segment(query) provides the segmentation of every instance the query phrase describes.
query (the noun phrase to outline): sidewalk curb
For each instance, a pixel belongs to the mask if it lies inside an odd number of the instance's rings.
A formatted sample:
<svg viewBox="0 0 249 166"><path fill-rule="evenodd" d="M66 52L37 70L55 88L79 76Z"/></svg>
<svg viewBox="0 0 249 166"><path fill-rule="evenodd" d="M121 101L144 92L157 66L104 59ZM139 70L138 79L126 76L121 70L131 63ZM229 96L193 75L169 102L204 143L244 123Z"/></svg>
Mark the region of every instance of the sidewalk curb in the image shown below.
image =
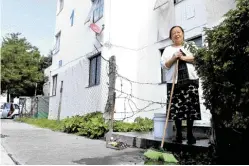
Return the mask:
<svg viewBox="0 0 249 166"><path fill-rule="evenodd" d="M14 161L13 160L11 155L7 153L7 152L3 146L2 145L1 143L1 165L16 165L18 164Z"/></svg>

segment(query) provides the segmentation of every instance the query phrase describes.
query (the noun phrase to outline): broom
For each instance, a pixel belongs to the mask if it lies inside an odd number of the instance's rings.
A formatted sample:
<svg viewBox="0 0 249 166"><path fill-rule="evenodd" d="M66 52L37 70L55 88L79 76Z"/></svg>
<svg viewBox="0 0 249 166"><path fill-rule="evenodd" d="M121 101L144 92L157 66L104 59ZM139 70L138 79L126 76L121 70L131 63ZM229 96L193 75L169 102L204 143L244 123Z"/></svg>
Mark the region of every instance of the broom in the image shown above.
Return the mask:
<svg viewBox="0 0 249 166"><path fill-rule="evenodd" d="M143 154L148 158L154 160L160 160L160 159L164 161L164 162L171 163L176 163L178 162L172 154L170 153L165 152L163 148L166 135L166 131L168 124L169 117L170 113L171 104L172 102L172 98L174 90L176 78L178 71L179 60L177 60L174 72L173 78L173 82L171 90L170 98L168 108L166 113L167 115L165 124L164 129L163 135L160 148L160 152L159 152L156 150L149 150L145 153Z"/></svg>

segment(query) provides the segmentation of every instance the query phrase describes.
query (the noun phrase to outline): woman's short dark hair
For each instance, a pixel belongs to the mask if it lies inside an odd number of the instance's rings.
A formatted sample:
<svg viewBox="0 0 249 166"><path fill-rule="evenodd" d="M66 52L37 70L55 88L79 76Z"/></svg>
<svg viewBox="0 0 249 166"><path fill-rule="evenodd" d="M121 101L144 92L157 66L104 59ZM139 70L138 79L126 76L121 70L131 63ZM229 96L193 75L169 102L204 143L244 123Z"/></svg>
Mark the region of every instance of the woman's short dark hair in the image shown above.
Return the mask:
<svg viewBox="0 0 249 166"><path fill-rule="evenodd" d="M184 35L184 31L182 27L180 26L174 26L170 29L169 36L170 40L172 36L171 33L174 28L179 27L183 33Z"/></svg>

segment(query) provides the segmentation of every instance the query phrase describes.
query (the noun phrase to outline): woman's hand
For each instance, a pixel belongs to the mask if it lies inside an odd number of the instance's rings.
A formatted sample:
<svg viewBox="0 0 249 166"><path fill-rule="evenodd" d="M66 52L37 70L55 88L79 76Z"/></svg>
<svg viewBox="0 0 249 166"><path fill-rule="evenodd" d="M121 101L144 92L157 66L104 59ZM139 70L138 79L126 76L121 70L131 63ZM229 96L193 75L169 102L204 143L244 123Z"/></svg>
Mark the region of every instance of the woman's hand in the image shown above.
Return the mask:
<svg viewBox="0 0 249 166"><path fill-rule="evenodd" d="M173 58L174 56L175 60L179 59L183 56L182 52L178 51L180 52L175 52Z"/></svg>
<svg viewBox="0 0 249 166"><path fill-rule="evenodd" d="M165 64L166 67L169 68L179 59L181 59L179 58L183 56L184 55L180 52L175 52L170 60L168 60Z"/></svg>
<svg viewBox="0 0 249 166"><path fill-rule="evenodd" d="M194 61L194 57L192 56L182 56L178 58L181 60L189 63L193 63Z"/></svg>

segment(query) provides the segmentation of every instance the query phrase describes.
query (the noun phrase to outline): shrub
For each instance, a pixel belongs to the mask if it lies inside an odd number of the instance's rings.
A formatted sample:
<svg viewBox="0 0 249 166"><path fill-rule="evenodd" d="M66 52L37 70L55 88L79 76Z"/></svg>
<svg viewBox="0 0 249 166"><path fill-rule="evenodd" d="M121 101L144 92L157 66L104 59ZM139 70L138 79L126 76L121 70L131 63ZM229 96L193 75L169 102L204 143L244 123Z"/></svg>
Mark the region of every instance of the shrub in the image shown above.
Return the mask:
<svg viewBox="0 0 249 166"><path fill-rule="evenodd" d="M216 153L221 164L231 164L248 163L248 158L242 150L248 150L249 116L249 45L249 0L237 0L237 8L228 12L224 21L219 25L211 29L205 29L206 40L208 47L198 50L196 54L196 63L197 71L203 82L203 91L205 102L205 106L211 111L214 131L215 131L215 147Z"/></svg>
<svg viewBox="0 0 249 166"><path fill-rule="evenodd" d="M141 132L145 132L152 131L153 127L153 121L151 119L138 117L134 120L134 123L130 123L121 121L115 121L114 124L114 129L112 129L116 132L135 132L133 131Z"/></svg>
<svg viewBox="0 0 249 166"><path fill-rule="evenodd" d="M59 130L68 133L74 133L81 136L85 136L94 139L100 138L104 136L104 135L108 130L108 125L105 121L101 112L92 112L94 113L89 113L83 116L78 115L66 118L61 121L57 122L56 120L40 119L24 118L20 118L19 121L24 122L45 128L49 128L53 130ZM135 119L134 123L129 123L121 121L115 121L114 124L114 131L117 132L123 132L140 131L144 132L147 131L151 131L153 127L153 121L147 118L141 118L139 117Z"/></svg>
<svg viewBox="0 0 249 166"><path fill-rule="evenodd" d="M78 129L78 135L86 136L93 139L94 138L99 138L104 136L104 135L107 131L108 126L105 122L104 117L103 119L102 113L98 112L94 113L88 114L83 118L84 120L80 123L80 127Z"/></svg>
<svg viewBox="0 0 249 166"><path fill-rule="evenodd" d="M80 124L84 122L84 118L83 116L75 115L77 116L73 116L69 118L67 118L63 120L62 119L63 127L63 131L67 133L76 133L80 130L77 130L80 128Z"/></svg>
<svg viewBox="0 0 249 166"><path fill-rule="evenodd" d="M134 121L135 125L135 131L142 131L140 132L152 131L153 127L153 120L146 118L137 117Z"/></svg>

